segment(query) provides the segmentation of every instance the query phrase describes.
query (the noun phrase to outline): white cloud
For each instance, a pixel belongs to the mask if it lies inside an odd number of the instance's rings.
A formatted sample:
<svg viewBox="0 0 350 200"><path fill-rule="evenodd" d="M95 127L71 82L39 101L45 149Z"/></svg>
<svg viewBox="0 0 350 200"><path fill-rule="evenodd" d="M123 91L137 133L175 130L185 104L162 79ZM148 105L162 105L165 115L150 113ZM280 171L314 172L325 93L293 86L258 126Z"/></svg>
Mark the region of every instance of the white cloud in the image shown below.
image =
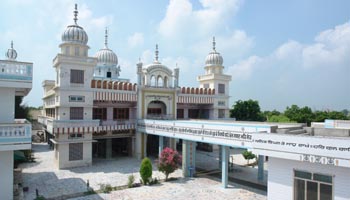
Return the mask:
<svg viewBox="0 0 350 200"><path fill-rule="evenodd" d="M128 37L128 44L130 48L134 48L134 47L142 45L144 42L144 38L143 33L135 32L134 34Z"/></svg>
<svg viewBox="0 0 350 200"><path fill-rule="evenodd" d="M197 10L193 10L192 3L188 0L171 0L168 6L167 11L165 16L162 20L159 25L158 32L163 36L167 38L182 37L188 37L192 35L199 36L197 35L204 36L211 33L218 32L229 19L236 14L242 1L240 0L202 0L200 1L202 8Z"/></svg>

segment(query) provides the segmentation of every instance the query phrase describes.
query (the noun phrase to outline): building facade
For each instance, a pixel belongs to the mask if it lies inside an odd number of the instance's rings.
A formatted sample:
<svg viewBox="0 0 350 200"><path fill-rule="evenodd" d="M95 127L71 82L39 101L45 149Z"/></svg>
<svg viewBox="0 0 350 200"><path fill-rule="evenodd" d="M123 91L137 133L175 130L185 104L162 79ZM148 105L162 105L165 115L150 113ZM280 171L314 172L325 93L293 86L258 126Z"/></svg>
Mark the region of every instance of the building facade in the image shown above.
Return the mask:
<svg viewBox="0 0 350 200"><path fill-rule="evenodd" d="M17 51L13 48L13 44L11 41L11 47L6 54L7 60L0 60L0 108L1 112L0 117L0 189L0 199L13 199L14 189L13 173L14 161L14 151L21 150L31 149L31 124L24 119L15 119L15 98L26 96L30 91L32 87L32 81L33 63L17 61Z"/></svg>
<svg viewBox="0 0 350 200"><path fill-rule="evenodd" d="M56 75L56 80L43 80L44 95L43 99L44 105L43 115L38 118L39 122L45 125L47 137L55 150L55 160L58 168L63 168L90 165L93 158L110 158L116 156L134 156L141 158L147 155L157 155L159 138L136 131L136 119L216 119L229 117L229 83L232 77L223 73L223 57L216 51L214 38L213 43L213 49L205 59L205 74L198 77L199 87L180 87L180 71L178 67L172 69L162 64L159 59L158 45L156 46L154 62L144 65L140 60L136 65L135 70L137 74L137 83L131 83L129 79L120 77L121 68L118 64L118 57L108 46L108 34L106 30L104 47L93 56L89 56L88 36L84 29L78 25L78 12L77 7L74 12L74 21L72 25L67 26L62 35L62 42L59 46L61 50L53 60L53 65ZM176 149L176 140L170 139L163 142Z"/></svg>

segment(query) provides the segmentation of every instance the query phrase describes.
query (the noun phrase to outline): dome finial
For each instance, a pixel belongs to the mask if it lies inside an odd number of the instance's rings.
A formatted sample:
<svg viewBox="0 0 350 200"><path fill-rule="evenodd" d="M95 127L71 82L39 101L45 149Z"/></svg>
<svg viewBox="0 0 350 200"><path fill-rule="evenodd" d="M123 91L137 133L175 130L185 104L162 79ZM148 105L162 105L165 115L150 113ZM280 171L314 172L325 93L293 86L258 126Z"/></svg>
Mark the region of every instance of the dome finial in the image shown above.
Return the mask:
<svg viewBox="0 0 350 200"><path fill-rule="evenodd" d="M213 47L213 51L216 52L216 47L215 46L216 44L215 39L215 35L213 38L213 43L212 41Z"/></svg>
<svg viewBox="0 0 350 200"><path fill-rule="evenodd" d="M108 48L108 30L106 26L105 33L105 42L104 45L105 43L105 48Z"/></svg>
<svg viewBox="0 0 350 200"><path fill-rule="evenodd" d="M159 53L158 48L158 44L156 44L155 57L155 61L158 62L158 57Z"/></svg>
<svg viewBox="0 0 350 200"><path fill-rule="evenodd" d="M11 48L9 49L8 50L6 54L6 57L10 60L16 60L17 56L17 52L16 51L13 47L13 41L11 41Z"/></svg>
<svg viewBox="0 0 350 200"><path fill-rule="evenodd" d="M77 19L78 13L77 4L75 4L74 17L74 21L76 25L77 23L78 17Z"/></svg>

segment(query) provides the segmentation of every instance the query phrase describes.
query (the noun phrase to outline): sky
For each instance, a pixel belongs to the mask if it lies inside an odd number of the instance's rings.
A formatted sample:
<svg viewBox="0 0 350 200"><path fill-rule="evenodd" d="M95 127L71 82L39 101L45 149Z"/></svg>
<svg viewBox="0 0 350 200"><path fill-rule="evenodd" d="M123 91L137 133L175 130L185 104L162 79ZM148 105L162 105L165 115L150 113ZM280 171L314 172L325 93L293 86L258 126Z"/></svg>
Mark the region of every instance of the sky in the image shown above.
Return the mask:
<svg viewBox="0 0 350 200"><path fill-rule="evenodd" d="M282 110L291 105L308 106L315 110L335 110L350 109L350 0L267 0L263 1L225 0L155 0L151 1L137 0L124 1L118 0L99 1L87 0L62 0L58 1L40 0L2 0L0 10L0 53L0 59L5 59L4 55L13 39L18 54L17 61L34 62L33 89L24 100L25 104L36 107L42 105L43 90L41 85L43 80L55 80L55 72L52 66L52 60L60 50L61 36L67 26L73 24L74 3L78 4L78 23L88 34L89 55L93 56L99 49L103 48L105 27L109 29L109 39L108 46L117 54L121 71L121 78L129 78L132 82L136 82L136 64L140 59L145 64L152 62L154 57L155 44L159 44L159 53L160 61L171 69L177 65L180 69L180 86L198 87L197 76L204 74L204 60L212 48L212 37L216 36L216 50L224 57L224 73L231 75L230 92L230 105L239 100L257 99L262 110Z"/></svg>

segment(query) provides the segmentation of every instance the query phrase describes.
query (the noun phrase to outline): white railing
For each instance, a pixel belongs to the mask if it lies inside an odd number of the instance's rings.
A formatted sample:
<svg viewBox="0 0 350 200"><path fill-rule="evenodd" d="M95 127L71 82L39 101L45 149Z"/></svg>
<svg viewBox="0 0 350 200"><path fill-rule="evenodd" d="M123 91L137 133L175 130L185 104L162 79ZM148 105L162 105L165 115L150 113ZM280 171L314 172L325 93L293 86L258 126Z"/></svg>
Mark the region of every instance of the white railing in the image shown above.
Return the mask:
<svg viewBox="0 0 350 200"><path fill-rule="evenodd" d="M173 115L167 115L151 114L147 114L146 117L146 119L150 119L163 120L172 120L174 119Z"/></svg>
<svg viewBox="0 0 350 200"><path fill-rule="evenodd" d="M14 121L14 123L0 123L0 144L9 143L20 143L31 142L31 124L29 123L24 119L19 119Z"/></svg>
<svg viewBox="0 0 350 200"><path fill-rule="evenodd" d="M32 69L33 67L31 63L16 63L5 61L1 61L0 64L0 79L23 80L31 81L32 79L32 75L33 71Z"/></svg>
<svg viewBox="0 0 350 200"><path fill-rule="evenodd" d="M136 120L134 119L130 119L128 120L105 120L100 122L100 125L103 126L107 126L122 125L135 124L136 122Z"/></svg>
<svg viewBox="0 0 350 200"><path fill-rule="evenodd" d="M99 126L100 121L98 120L53 120L53 126L54 128L61 127L67 128L70 127L92 127Z"/></svg>

